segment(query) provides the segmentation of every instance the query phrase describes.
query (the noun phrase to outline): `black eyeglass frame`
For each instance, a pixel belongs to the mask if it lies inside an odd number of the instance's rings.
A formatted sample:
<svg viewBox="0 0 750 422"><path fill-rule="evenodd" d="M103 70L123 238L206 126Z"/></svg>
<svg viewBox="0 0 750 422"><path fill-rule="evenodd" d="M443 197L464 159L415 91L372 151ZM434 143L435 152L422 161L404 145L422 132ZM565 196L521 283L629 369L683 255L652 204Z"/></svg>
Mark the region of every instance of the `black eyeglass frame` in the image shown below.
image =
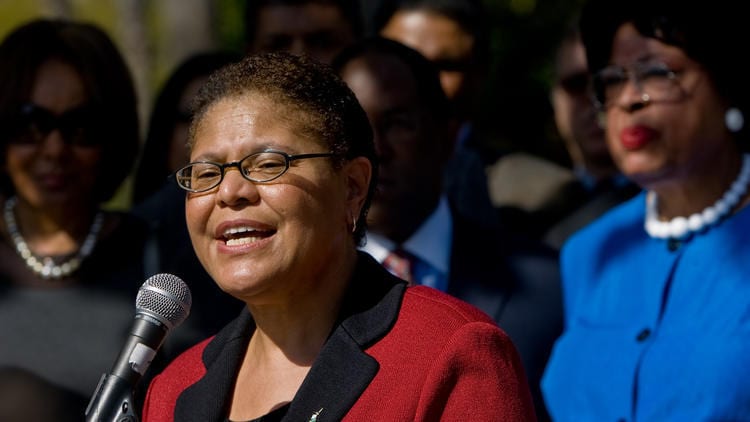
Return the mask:
<svg viewBox="0 0 750 422"><path fill-rule="evenodd" d="M236 167L244 179L256 183L266 183L277 179L286 173L289 169L293 161L311 158L320 158L337 156L334 152L298 154L292 155L282 151L270 149L249 154L238 161L221 164L209 161L203 161L191 162L175 172L174 175L177 185L182 189L188 192L195 193L199 193L209 191L219 186L225 177L226 169ZM249 158L263 154L270 154L278 155L284 157L285 166L279 173L271 177L263 179L257 179L251 178L243 170L241 164ZM197 164L206 164L215 166L219 172L219 177L217 182L210 187L202 189L196 189L188 188L180 182L180 178L188 178L185 176L180 176L182 172Z"/></svg>

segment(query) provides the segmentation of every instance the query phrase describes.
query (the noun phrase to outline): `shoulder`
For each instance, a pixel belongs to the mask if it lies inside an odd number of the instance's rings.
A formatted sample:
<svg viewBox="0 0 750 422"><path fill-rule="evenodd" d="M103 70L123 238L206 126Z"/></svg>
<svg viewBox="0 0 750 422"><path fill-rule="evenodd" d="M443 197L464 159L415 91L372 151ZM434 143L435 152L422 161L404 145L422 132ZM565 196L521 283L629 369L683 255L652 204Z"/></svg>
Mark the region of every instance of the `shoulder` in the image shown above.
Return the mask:
<svg viewBox="0 0 750 422"><path fill-rule="evenodd" d="M423 286L413 286L406 289L396 320L386 336L374 344L368 351L377 357L389 357L385 360L396 359L403 359L399 356L410 356L409 360L418 365L433 366L438 357L453 356L471 360L471 355L485 353L502 359L515 359L516 353L515 347L506 333L485 313L475 306L435 289Z"/></svg>
<svg viewBox="0 0 750 422"><path fill-rule="evenodd" d="M406 289L398 319L397 324L402 326L440 328L441 333L447 334L467 325L474 324L482 325L487 324L490 329L500 331L495 322L485 313L478 308L468 303L435 289L423 286L414 286Z"/></svg>
<svg viewBox="0 0 750 422"><path fill-rule="evenodd" d="M380 366L377 376L366 393L366 397L381 397L392 393L395 385L399 390L399 397L393 399L391 406L396 409L406 401L418 403L413 420L463 420L470 414L472 420L529 420L531 402L523 368L514 345L508 336L484 313L474 306L429 287L415 286L406 288L398 318L388 335L367 349L367 353L377 360Z"/></svg>
<svg viewBox="0 0 750 422"><path fill-rule="evenodd" d="M645 203L645 193L641 193L633 198L613 208L602 216L570 237L569 241L563 246L562 253L563 259L567 255L576 253L582 249L587 249L591 250L594 245L601 245L620 233L625 234L632 230L643 230L643 219Z"/></svg>
<svg viewBox="0 0 750 422"><path fill-rule="evenodd" d="M408 343L417 348L427 348L436 351L444 347L454 347L463 348L475 343L479 338L494 339L490 341L501 345L500 349L513 348L506 332L502 330L490 316L474 305L430 287L420 286L414 286L406 289L396 323L391 333L391 339L398 339L404 344ZM419 346L423 342L427 344Z"/></svg>
<svg viewBox="0 0 750 422"><path fill-rule="evenodd" d="M643 219L645 203L645 194L641 194L614 208L586 227L572 235L562 248L560 259L566 314L570 311L579 300L578 296L592 288L602 279L602 274L610 268L620 268L625 262L624 257L630 255L621 253L626 248L632 249L641 247L645 238L645 232L643 228Z"/></svg>

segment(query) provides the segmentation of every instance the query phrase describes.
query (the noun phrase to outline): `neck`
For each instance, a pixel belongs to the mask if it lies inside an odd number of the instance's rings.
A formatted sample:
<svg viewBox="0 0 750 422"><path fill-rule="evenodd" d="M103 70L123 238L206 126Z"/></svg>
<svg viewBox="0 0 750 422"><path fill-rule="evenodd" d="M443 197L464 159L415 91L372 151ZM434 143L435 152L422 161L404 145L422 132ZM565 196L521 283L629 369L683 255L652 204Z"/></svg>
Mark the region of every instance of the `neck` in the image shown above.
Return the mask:
<svg viewBox="0 0 750 422"><path fill-rule="evenodd" d="M706 183L698 193L684 189L691 184L683 184L680 189L666 190L672 195L666 195L671 201L661 215L680 212L678 216L667 219L660 217L660 208L659 199L655 191L650 191L647 196L644 228L651 237L658 238L683 239L714 226L748 203L747 193L750 182L750 154L742 157L742 165L736 176L713 203L698 210L700 204L704 204L717 195L707 194L716 183Z"/></svg>
<svg viewBox="0 0 750 422"><path fill-rule="evenodd" d="M613 162L598 162L591 161L587 162L581 163L576 166L581 169L581 172L589 176L598 183L611 178L619 174L619 171Z"/></svg>
<svg viewBox="0 0 750 422"><path fill-rule="evenodd" d="M668 184L653 189L658 198L658 216L662 221L680 216L686 216L699 212L712 205L724 195L738 176L742 163L742 155L735 155L718 161L707 171L703 171L691 169L690 173L684 182Z"/></svg>
<svg viewBox="0 0 750 422"><path fill-rule="evenodd" d="M19 231L33 253L42 256L48 256L63 255L75 252L79 249L93 222L96 210L88 208L74 207L37 207L18 197L14 211Z"/></svg>
<svg viewBox="0 0 750 422"><path fill-rule="evenodd" d="M316 275L300 283L308 288L298 290L284 298L282 303L262 304L247 304L256 324L256 329L248 349L248 354L254 353L257 357L273 359L280 351L292 364L309 367L317 356L332 330L339 314L342 300L354 270L357 258L357 252L353 247L340 262L330 262L325 266L331 271L326 275Z"/></svg>

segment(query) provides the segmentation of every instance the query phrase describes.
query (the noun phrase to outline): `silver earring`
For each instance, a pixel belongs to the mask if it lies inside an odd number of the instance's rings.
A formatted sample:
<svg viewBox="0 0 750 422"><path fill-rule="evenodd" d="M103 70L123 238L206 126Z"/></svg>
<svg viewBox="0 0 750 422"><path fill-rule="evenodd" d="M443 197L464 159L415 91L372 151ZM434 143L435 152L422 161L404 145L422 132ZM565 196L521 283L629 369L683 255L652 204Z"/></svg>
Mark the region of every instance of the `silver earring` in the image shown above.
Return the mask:
<svg viewBox="0 0 750 422"><path fill-rule="evenodd" d="M351 233L355 233L357 228L357 219L355 216L353 219L353 223Z"/></svg>
<svg viewBox="0 0 750 422"><path fill-rule="evenodd" d="M735 107L731 107L726 111L725 116L725 124L727 128L730 132L736 133L742 130L744 126L744 117L743 113L739 109Z"/></svg>

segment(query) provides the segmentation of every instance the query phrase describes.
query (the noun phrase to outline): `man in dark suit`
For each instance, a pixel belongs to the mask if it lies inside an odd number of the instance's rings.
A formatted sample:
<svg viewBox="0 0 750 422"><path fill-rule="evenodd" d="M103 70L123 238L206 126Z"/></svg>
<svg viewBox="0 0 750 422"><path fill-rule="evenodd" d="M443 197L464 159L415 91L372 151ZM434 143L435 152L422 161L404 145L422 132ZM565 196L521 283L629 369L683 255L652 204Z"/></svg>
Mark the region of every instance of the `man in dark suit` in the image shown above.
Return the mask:
<svg viewBox="0 0 750 422"><path fill-rule="evenodd" d="M544 413L538 390L539 380L552 344L561 331L561 299L556 255L549 249L511 235L497 226L488 226L461 214L444 192L442 174L453 150L456 125L433 64L416 51L394 41L378 38L363 41L346 49L334 60L333 65L354 92L369 117L380 159L378 188L369 213L367 243L362 247L395 274L415 284L423 284L445 291L478 307L494 318L509 335L520 352L541 417Z"/></svg>

